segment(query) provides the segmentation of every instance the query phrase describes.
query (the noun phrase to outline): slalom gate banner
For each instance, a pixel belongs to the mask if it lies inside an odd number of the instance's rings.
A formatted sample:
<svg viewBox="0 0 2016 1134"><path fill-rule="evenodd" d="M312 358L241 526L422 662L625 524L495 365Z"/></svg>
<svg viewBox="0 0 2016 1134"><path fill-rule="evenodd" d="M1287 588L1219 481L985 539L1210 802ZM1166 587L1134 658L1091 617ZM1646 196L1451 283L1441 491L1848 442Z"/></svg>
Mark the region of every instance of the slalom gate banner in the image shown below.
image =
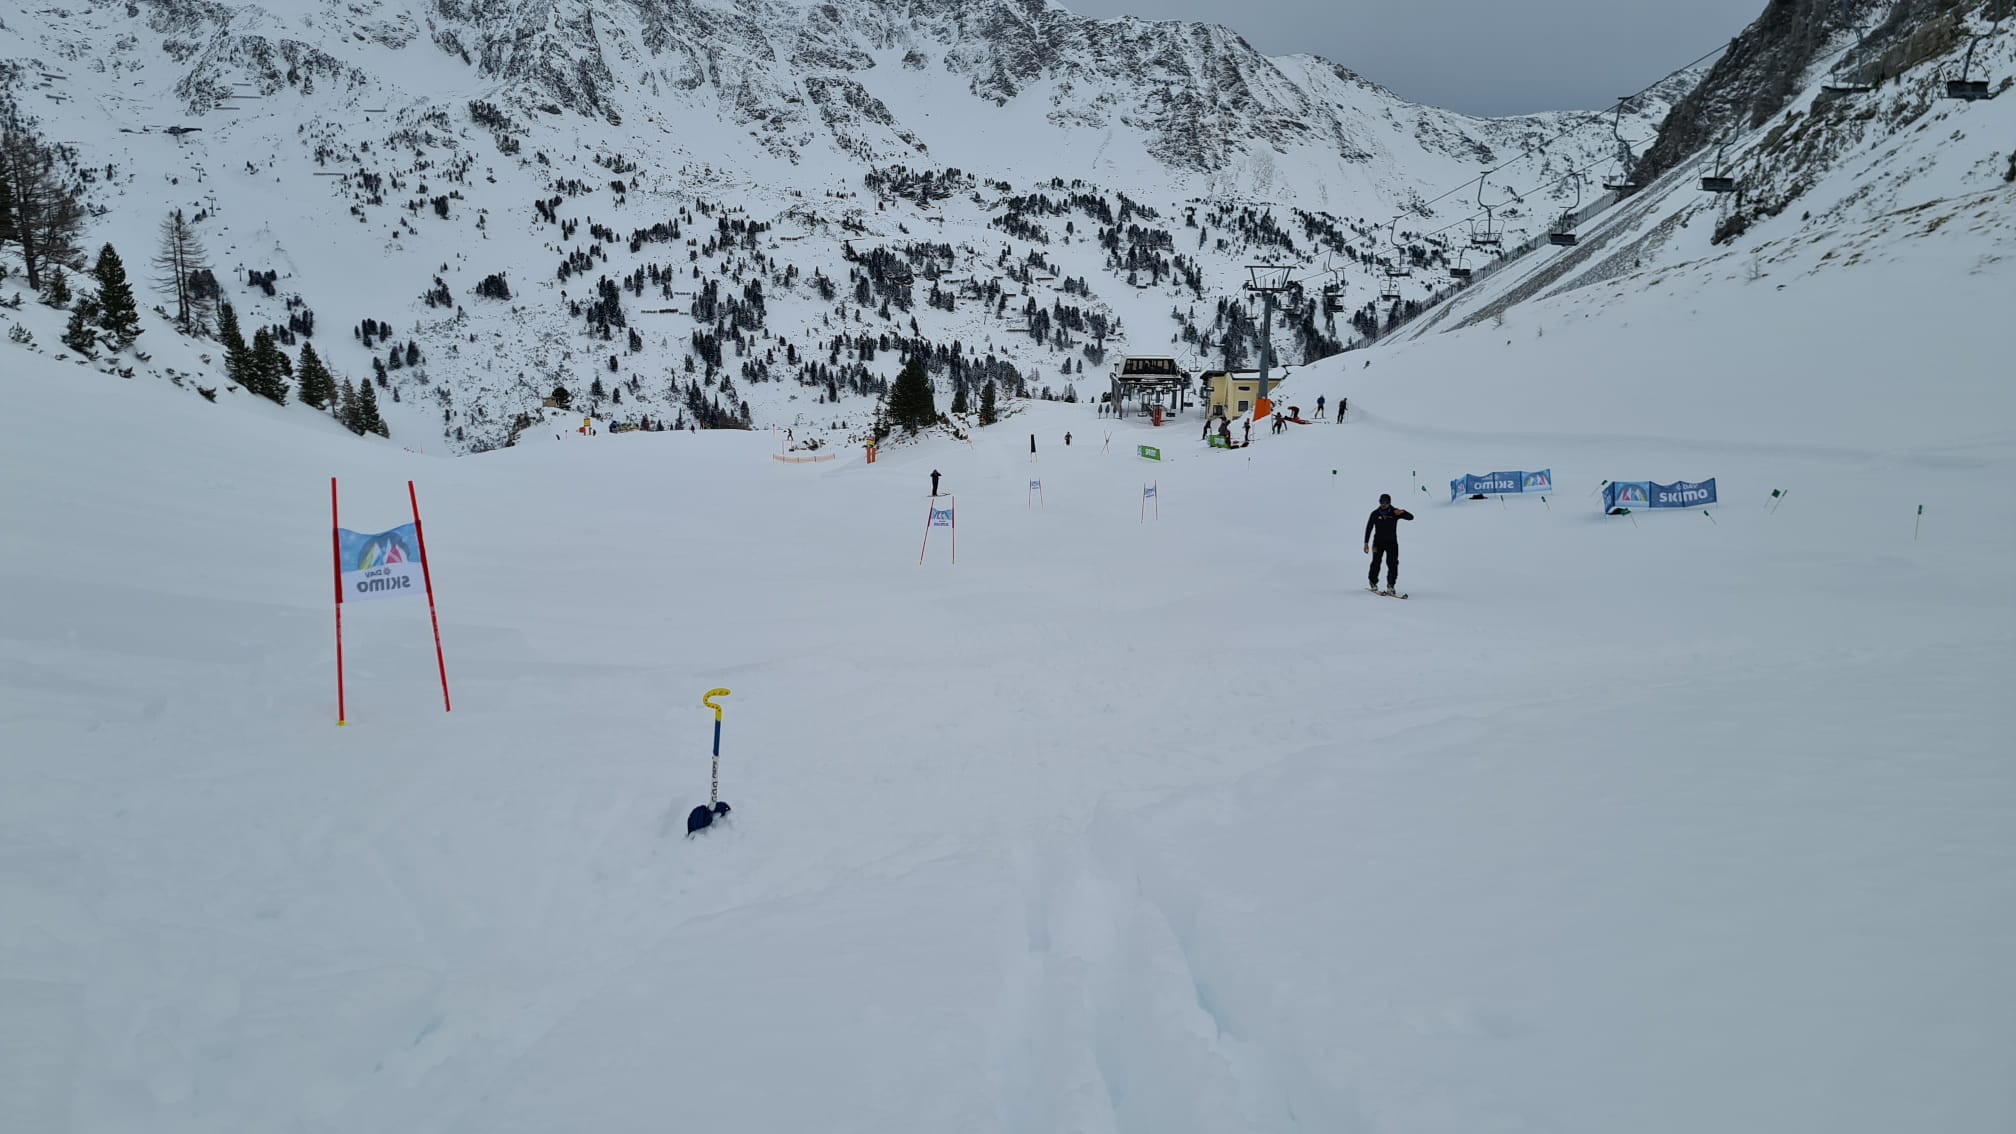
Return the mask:
<svg viewBox="0 0 2016 1134"><path fill-rule="evenodd" d="M935 502L927 505L927 522L923 541L920 547L919 565L924 563L932 530L937 527L944 527L949 529L948 535L950 540L951 561L956 565L956 529L955 498L948 496L943 498L946 502L944 507L939 507Z"/></svg>
<svg viewBox="0 0 2016 1134"><path fill-rule="evenodd" d="M337 676L337 725L347 725L343 638L343 607L348 602L423 594L427 600L442 688L444 712L452 710L431 577L425 554L425 539L413 481L406 482L414 521L385 531L366 534L341 527L336 477L330 480L334 601L335 656Z"/></svg>
<svg viewBox="0 0 2016 1134"><path fill-rule="evenodd" d="M1716 479L1710 478L1702 482L1678 482L1663 484L1647 481L1628 482L1614 481L1604 487L1603 504L1606 514L1619 509L1693 508L1717 503Z"/></svg>
<svg viewBox="0 0 2016 1134"><path fill-rule="evenodd" d="M1450 482L1451 501L1473 495L1531 494L1551 493L1554 489L1550 468L1536 471L1501 471L1475 476L1466 474Z"/></svg>
<svg viewBox="0 0 2016 1134"><path fill-rule="evenodd" d="M387 531L367 534L339 528L337 532L339 565L343 601L350 602L404 596L418 596L424 593L423 560L414 523L409 523Z"/></svg>

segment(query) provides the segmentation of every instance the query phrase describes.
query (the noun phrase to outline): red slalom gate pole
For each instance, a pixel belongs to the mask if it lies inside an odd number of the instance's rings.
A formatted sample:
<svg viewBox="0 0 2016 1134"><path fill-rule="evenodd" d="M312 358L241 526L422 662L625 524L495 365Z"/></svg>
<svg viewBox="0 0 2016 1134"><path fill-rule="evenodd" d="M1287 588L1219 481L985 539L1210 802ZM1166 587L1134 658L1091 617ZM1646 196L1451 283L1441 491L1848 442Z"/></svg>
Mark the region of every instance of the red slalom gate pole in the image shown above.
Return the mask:
<svg viewBox="0 0 2016 1134"><path fill-rule="evenodd" d="M444 712L452 711L445 671L445 656L442 650L434 597L431 582L431 565L425 549L424 530L418 511L417 500L413 482L409 479L409 500L412 506L416 536L422 562L423 575L437 655L437 660L444 697Z"/></svg>
<svg viewBox="0 0 2016 1134"><path fill-rule="evenodd" d="M343 598L341 581L339 520L337 506L337 479L331 476L332 527L332 561L335 607L335 631L338 696L338 726L343 727L346 723L344 688L341 608Z"/></svg>

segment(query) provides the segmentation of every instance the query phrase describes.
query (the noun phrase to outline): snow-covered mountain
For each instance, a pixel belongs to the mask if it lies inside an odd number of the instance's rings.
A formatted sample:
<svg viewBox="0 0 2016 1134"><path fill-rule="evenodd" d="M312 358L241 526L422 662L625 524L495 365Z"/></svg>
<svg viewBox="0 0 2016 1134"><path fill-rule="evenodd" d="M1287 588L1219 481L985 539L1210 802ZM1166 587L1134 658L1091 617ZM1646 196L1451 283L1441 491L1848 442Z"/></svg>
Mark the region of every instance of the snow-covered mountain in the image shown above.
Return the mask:
<svg viewBox="0 0 2016 1134"><path fill-rule="evenodd" d="M408 444L479 448L506 442L557 385L604 390L583 400L597 417L675 419L702 403L751 404L753 421L858 431L903 352L926 352L942 399L990 374L1031 395L1083 387L1118 350L1177 354L1196 365L1257 363L1255 318L1237 301L1251 261L1288 263L1311 289L1281 317L1276 357L1290 364L1331 352L1387 318L1385 292L1424 299L1429 280L1388 278L1380 264L1442 259L1409 233L1473 208L1466 193L1425 208L1400 231L1378 228L1484 168L1531 155L1515 176L1534 186L1613 152L1612 122L1564 113L1491 121L1408 104L1339 66L1313 57L1265 58L1224 27L1080 18L1046 2L691 3L274 3L240 6L174 0L19 12L0 31L9 91L74 157L98 212L89 237L143 253L167 208L191 214L243 323L301 330L306 312L339 374L362 379L397 345L403 365L380 374L395 437ZM1515 239L1574 197L1558 185L1500 213ZM1616 128L1643 142L1685 78L1637 101ZM203 374L202 346L153 336L149 366ZM508 282L509 300L477 298L476 285L493 274ZM1342 312L1319 311L1319 283L1342 286Z"/></svg>

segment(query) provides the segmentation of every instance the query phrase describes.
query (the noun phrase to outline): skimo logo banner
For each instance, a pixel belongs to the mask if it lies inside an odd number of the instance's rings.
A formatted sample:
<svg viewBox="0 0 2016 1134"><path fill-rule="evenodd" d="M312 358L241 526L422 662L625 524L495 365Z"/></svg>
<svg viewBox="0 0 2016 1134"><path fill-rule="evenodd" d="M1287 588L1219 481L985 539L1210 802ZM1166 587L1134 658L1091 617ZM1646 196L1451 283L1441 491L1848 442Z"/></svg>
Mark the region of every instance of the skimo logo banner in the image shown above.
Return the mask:
<svg viewBox="0 0 2016 1134"><path fill-rule="evenodd" d="M1646 509L1703 507L1717 503L1716 480L1711 478L1701 482L1676 482L1668 485L1651 482L1612 482L1604 488L1605 512L1619 508Z"/></svg>
<svg viewBox="0 0 2016 1134"><path fill-rule="evenodd" d="M1450 481L1450 498L1453 502L1463 496L1544 493L1552 491L1551 470L1544 469L1535 471L1499 471L1481 475L1465 475Z"/></svg>
<svg viewBox="0 0 2016 1134"><path fill-rule="evenodd" d="M387 531L376 533L361 533L338 528L340 574L344 601L357 601L423 593L421 556L415 525L409 523Z"/></svg>

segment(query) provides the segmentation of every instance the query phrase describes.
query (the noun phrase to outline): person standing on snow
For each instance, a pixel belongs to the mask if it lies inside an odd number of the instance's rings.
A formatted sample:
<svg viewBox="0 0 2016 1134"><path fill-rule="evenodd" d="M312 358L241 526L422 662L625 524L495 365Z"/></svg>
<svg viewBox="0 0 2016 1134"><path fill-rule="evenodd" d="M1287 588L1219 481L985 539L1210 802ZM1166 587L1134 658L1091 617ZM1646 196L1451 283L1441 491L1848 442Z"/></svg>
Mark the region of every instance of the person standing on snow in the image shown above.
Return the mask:
<svg viewBox="0 0 2016 1134"><path fill-rule="evenodd" d="M1369 515L1365 530L1365 552L1372 556L1368 578L1368 588L1378 592L1378 577L1383 559L1386 566L1387 585L1385 595L1396 592L1399 551L1397 541L1397 523L1403 520L1410 521L1415 518L1409 511L1393 506L1390 494L1381 494L1378 507Z"/></svg>
<svg viewBox="0 0 2016 1134"><path fill-rule="evenodd" d="M940 472L935 469L930 473L931 487L931 494L934 498L939 495Z"/></svg>

